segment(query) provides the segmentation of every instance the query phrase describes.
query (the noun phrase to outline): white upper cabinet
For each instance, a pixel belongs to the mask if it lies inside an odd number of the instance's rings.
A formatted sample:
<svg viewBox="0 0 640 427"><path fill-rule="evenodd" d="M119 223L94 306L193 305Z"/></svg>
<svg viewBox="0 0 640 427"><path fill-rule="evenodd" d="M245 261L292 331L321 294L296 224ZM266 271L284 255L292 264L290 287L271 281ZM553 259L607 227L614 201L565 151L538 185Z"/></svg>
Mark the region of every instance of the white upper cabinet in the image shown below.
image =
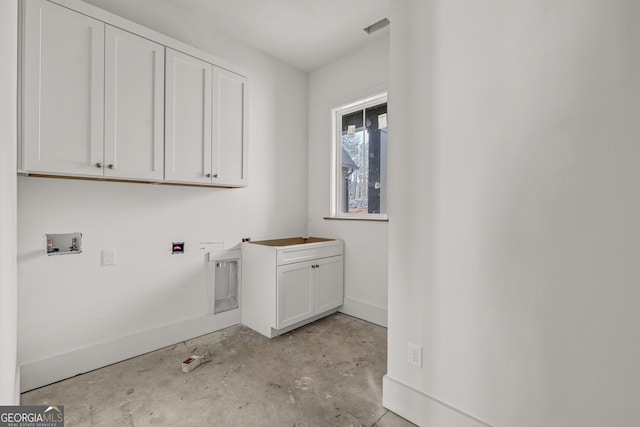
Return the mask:
<svg viewBox="0 0 640 427"><path fill-rule="evenodd" d="M164 135L164 46L111 26L106 26L105 49L106 65L105 74L105 115L104 176L111 177L156 180L163 180Z"/></svg>
<svg viewBox="0 0 640 427"><path fill-rule="evenodd" d="M92 176L102 176L102 169L94 166L103 161L104 60L104 23L43 0L24 1L25 15L23 81L22 101L23 105L23 138L21 170L28 172Z"/></svg>
<svg viewBox="0 0 640 427"><path fill-rule="evenodd" d="M212 173L211 163L212 89L212 65L196 58L171 49L167 48L166 55L165 158L165 179L169 181L192 183L211 183Z"/></svg>
<svg viewBox="0 0 640 427"><path fill-rule="evenodd" d="M213 71L214 81L213 106L213 144L212 175L214 184L219 184L243 186L247 184L248 155L247 150L247 107L248 103L247 78L214 66Z"/></svg>
<svg viewBox="0 0 640 427"><path fill-rule="evenodd" d="M166 58L166 89L165 124L166 128L165 151L165 180L178 182L210 184L224 186L244 186L247 182L247 78L178 51L167 49Z"/></svg>
<svg viewBox="0 0 640 427"><path fill-rule="evenodd" d="M22 132L18 170L22 173L235 187L247 186L248 145L247 133L248 78L228 70L234 67L208 54L77 0L29 0L23 2L22 43L21 116Z"/></svg>

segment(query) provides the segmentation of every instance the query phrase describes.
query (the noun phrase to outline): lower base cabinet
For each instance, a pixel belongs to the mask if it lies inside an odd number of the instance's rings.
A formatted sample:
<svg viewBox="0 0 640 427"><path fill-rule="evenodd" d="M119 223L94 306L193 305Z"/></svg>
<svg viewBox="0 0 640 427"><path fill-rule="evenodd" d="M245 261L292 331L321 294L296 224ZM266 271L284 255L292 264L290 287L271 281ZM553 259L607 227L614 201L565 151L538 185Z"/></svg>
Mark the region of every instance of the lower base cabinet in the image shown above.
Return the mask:
<svg viewBox="0 0 640 427"><path fill-rule="evenodd" d="M321 242L282 246L273 246L259 242L243 243L242 250L243 264L242 315L244 324L270 338L274 337L334 312L344 303L344 278L343 243L340 239Z"/></svg>

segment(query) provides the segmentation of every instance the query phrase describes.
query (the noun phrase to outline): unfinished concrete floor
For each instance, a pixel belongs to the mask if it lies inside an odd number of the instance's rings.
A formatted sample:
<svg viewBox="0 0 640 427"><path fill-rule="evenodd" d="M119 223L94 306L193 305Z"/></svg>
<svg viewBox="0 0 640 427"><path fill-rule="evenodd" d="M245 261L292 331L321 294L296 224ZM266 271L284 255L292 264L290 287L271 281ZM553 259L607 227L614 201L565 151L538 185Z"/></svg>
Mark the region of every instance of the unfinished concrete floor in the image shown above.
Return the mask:
<svg viewBox="0 0 640 427"><path fill-rule="evenodd" d="M382 377L386 371L386 329L343 314L336 314L271 340L241 325L203 336L22 394L21 405L64 405L66 426L144 426L148 425L171 426L362 426L397 427L414 425L382 407ZM181 362L193 354L206 356L205 362L189 373L181 372Z"/></svg>

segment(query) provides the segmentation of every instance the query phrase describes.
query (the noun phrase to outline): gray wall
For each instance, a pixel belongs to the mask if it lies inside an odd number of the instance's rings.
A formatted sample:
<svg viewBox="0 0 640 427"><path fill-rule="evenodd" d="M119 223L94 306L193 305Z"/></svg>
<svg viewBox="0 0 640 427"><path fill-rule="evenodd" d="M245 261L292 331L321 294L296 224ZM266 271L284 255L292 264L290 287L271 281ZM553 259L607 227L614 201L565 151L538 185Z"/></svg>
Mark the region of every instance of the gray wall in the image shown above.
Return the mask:
<svg viewBox="0 0 640 427"><path fill-rule="evenodd" d="M20 398L16 395L17 313L16 243L16 188L17 96L17 0L8 0L0 3L0 55L3 59L0 69L0 237L0 308L0 388L0 405L12 405Z"/></svg>
<svg viewBox="0 0 640 427"><path fill-rule="evenodd" d="M203 323L211 330L222 327L216 315L211 322L202 318L207 312L207 255L199 250L199 242L220 242L228 249L238 245L242 237L249 236L255 239L300 235L306 232L307 182L307 75L249 47L220 36L197 16L186 16L179 11L150 0L136 2L96 1L92 3L231 62L247 72L250 79L249 110L249 187L237 189L202 188L20 177L18 194L19 341L19 361L22 366L23 388L32 388L52 379L48 375L76 363L85 370L105 362L104 354L116 359L154 344L167 337L180 341L189 333L202 333ZM43 254L43 233L83 232L83 254L48 257ZM101 267L101 249L116 248L117 265ZM172 256L170 252L172 241L186 241L187 254ZM196 328L193 319L203 319Z"/></svg>
<svg viewBox="0 0 640 427"><path fill-rule="evenodd" d="M526 0L520 1L410 0L396 5L391 38L390 175L392 179L389 240L389 361L384 400L391 408L423 425L444 426L442 414L452 407L495 426L571 426L634 425L640 417L637 399L640 381L640 341L638 331L640 320L640 184L640 49L640 9L634 0ZM406 359L408 341L424 346L423 369L409 366Z"/></svg>
<svg viewBox="0 0 640 427"><path fill-rule="evenodd" d="M387 321L387 240L388 222L340 220L324 220L330 213L331 151L333 139L331 109L387 89L389 76L389 38L385 37L311 73L309 79L309 158L308 227L310 235L338 237L345 240L345 303L340 311L386 327Z"/></svg>

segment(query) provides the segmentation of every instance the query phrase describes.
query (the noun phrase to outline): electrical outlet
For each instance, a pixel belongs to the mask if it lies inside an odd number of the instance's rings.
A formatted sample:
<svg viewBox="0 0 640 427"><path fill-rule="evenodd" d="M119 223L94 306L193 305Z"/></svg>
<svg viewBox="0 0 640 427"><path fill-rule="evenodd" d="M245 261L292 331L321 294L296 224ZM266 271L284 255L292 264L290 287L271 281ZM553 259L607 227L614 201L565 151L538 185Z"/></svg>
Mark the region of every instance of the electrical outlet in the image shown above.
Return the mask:
<svg viewBox="0 0 640 427"><path fill-rule="evenodd" d="M116 263L116 250L114 249L106 249L102 250L102 266L106 266L115 265Z"/></svg>
<svg viewBox="0 0 640 427"><path fill-rule="evenodd" d="M408 343L407 352L407 360L409 364L417 367L422 369L422 347L412 343Z"/></svg>

